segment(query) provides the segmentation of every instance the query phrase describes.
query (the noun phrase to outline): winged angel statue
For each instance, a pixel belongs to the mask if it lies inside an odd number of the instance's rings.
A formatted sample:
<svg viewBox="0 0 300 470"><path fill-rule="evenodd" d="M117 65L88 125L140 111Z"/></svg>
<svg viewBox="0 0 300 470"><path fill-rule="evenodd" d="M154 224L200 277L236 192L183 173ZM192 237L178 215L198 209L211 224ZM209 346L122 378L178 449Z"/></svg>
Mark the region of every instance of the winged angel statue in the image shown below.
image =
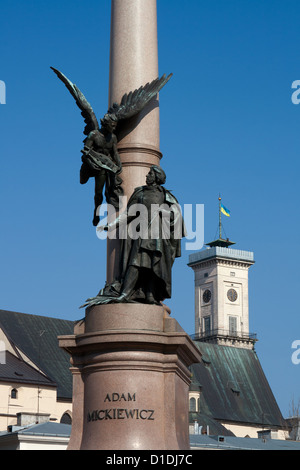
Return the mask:
<svg viewBox="0 0 300 470"><path fill-rule="evenodd" d="M117 149L118 137L117 138L119 124L123 121L128 119L139 113L157 94L169 80L172 74L158 78L134 91L124 94L121 100L120 104L114 103L100 121L101 125L100 127L92 107L78 87L74 84L61 72L54 68L50 67L65 85L75 100L77 105L80 109L85 122L84 135L88 136L84 140L84 147L82 151L82 165L80 171L80 183L85 184L91 176L95 178L95 188L93 225L97 226L99 222L98 210L103 201L103 190L105 186L105 193L106 201L117 209L119 208L119 197L123 194L121 174L122 170L122 166L119 154Z"/></svg>

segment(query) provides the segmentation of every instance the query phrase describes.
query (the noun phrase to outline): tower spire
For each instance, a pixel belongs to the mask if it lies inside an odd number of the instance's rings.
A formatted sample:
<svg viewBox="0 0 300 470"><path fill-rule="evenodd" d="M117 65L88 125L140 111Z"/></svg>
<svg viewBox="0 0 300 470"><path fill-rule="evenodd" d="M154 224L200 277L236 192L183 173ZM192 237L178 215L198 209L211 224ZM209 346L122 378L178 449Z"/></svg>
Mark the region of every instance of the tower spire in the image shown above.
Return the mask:
<svg viewBox="0 0 300 470"><path fill-rule="evenodd" d="M222 237L222 230L221 213L221 197L219 193L219 199L218 197L219 203L219 238L221 241Z"/></svg>

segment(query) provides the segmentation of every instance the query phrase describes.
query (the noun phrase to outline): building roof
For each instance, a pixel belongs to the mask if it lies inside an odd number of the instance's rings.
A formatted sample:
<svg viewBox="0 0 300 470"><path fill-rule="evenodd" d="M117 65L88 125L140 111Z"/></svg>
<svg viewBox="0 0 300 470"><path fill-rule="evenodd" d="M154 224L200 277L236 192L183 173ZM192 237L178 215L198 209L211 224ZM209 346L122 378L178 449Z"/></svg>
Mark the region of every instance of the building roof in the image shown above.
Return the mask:
<svg viewBox="0 0 300 470"><path fill-rule="evenodd" d="M46 450L52 446L50 445L63 445L66 449L71 433L71 425L64 424L60 423L48 422L46 423L34 424L22 427L16 426L10 426L8 431L2 432L0 434L0 450L22 450L21 443L26 443L24 449L41 450ZM24 458L22 455L22 463L24 463Z"/></svg>
<svg viewBox="0 0 300 470"><path fill-rule="evenodd" d="M215 246L224 247L228 247L235 244L235 242L230 241L228 238L226 239L219 238L219 239L213 241L206 244L206 245L211 247Z"/></svg>
<svg viewBox="0 0 300 470"><path fill-rule="evenodd" d="M65 437L69 437L71 432L71 425L59 423L49 422L45 422L47 423L34 424L15 431L19 434L25 435L46 436Z"/></svg>
<svg viewBox="0 0 300 470"><path fill-rule="evenodd" d="M296 450L300 451L300 442L286 440L270 439L248 438L242 438L230 436L218 436L196 435L190 435L190 443L191 449L196 449L227 450Z"/></svg>
<svg viewBox="0 0 300 470"><path fill-rule="evenodd" d="M37 384L51 386L56 386L56 384L46 376L22 360L10 353L11 352L6 351L5 357L5 361L0 367L0 381L6 381L11 383L15 382L20 383Z"/></svg>
<svg viewBox="0 0 300 470"><path fill-rule="evenodd" d="M211 417L206 415L201 412L189 412L189 423L192 424L196 422L200 428L202 427L200 434L219 435L226 436L234 436L234 433L229 430L224 426L220 423Z"/></svg>
<svg viewBox="0 0 300 470"><path fill-rule="evenodd" d="M201 386L200 413L222 422L231 422L252 424L258 426L272 426L281 428L285 426L285 422L254 350L199 342L195 342L202 354L202 362L191 366L193 377L193 382L197 382Z"/></svg>
<svg viewBox="0 0 300 470"><path fill-rule="evenodd" d="M75 322L50 317L19 313L10 311L0 310L0 325L10 342L16 346L21 351L36 365L40 368L50 381L57 384L57 397L63 399L72 399L72 376L70 370L70 356L58 346L58 335L64 335L73 334Z"/></svg>

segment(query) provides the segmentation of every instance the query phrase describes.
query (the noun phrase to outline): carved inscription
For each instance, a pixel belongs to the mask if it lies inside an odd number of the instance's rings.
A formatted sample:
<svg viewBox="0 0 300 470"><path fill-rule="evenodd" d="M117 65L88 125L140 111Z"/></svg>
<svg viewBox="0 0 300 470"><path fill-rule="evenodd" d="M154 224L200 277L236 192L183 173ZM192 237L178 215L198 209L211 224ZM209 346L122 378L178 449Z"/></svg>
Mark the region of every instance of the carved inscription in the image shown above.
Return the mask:
<svg viewBox="0 0 300 470"><path fill-rule="evenodd" d="M111 407L111 408L89 411L87 415L87 421L89 422L94 421L111 420L118 419L116 420L137 419L154 421L154 414L155 410L147 409L133 408L123 407L125 408L117 407ZM115 392L111 394L106 394L104 399L104 403L131 402L136 402L136 393L119 393Z"/></svg>
<svg viewBox="0 0 300 470"><path fill-rule="evenodd" d="M123 393L121 394L117 393L113 393L110 395L111 394L107 394L104 400L104 402L109 401L109 402L124 401L135 401L135 393L131 395L130 393L125 394Z"/></svg>

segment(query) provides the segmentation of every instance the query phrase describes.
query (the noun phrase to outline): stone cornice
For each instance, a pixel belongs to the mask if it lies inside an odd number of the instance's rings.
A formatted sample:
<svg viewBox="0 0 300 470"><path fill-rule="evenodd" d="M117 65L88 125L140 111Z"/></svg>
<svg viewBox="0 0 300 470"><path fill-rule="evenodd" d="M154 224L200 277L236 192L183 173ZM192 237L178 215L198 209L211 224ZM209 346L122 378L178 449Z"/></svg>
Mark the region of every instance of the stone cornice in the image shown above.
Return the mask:
<svg viewBox="0 0 300 470"><path fill-rule="evenodd" d="M253 262L237 260L230 259L218 257L213 257L215 258L205 259L188 265L195 270L200 267L202 268L209 267L215 265L226 265L232 267L236 267L248 269L252 264L255 264Z"/></svg>

